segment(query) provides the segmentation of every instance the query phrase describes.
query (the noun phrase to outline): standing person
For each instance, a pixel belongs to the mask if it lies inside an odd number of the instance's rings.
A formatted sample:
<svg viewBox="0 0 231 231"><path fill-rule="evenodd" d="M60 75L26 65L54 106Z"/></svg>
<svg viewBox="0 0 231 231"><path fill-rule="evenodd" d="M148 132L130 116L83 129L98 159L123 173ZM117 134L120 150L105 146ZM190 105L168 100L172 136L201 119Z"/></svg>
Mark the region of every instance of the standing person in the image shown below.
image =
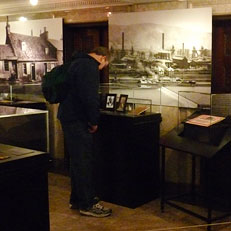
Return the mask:
<svg viewBox="0 0 231 231"><path fill-rule="evenodd" d="M81 214L96 217L103 217L111 215L112 210L104 207L99 203L99 199L95 196L93 173L94 164L93 145L93 134L97 131L99 116L99 96L98 92L99 84L99 71L108 65L108 61L109 53L107 48L103 47L97 47L89 53L76 53L73 57L74 59L70 66L68 71L69 73L68 80L70 84L70 88L67 97L60 103L58 111L58 118L61 122L67 148L70 158L71 195L70 198L70 208L78 208Z"/></svg>

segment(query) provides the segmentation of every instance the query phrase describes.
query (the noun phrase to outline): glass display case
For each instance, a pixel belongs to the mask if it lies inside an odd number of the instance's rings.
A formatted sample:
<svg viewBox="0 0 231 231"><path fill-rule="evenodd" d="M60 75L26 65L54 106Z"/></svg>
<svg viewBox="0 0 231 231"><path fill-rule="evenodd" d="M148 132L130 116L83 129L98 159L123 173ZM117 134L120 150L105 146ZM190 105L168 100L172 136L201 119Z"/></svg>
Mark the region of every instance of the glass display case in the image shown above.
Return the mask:
<svg viewBox="0 0 231 231"><path fill-rule="evenodd" d="M186 91L179 91L178 94L178 104L179 112L178 121L178 125L179 125L184 121L186 121L190 119L194 114L210 114L211 112L211 94L207 93L200 92Z"/></svg>
<svg viewBox="0 0 231 231"><path fill-rule="evenodd" d="M223 136L230 125L231 120L230 119L231 94L213 94L197 92L189 92L183 91L178 94L179 115L178 124L178 134L185 137L191 138L198 141L218 145L222 139Z"/></svg>
<svg viewBox="0 0 231 231"><path fill-rule="evenodd" d="M17 83L13 84L7 83L1 83L0 86L0 105L7 106L11 106L29 108L46 110L47 108L46 102L44 98L41 90L41 86L39 83L33 84L21 84Z"/></svg>
<svg viewBox="0 0 231 231"><path fill-rule="evenodd" d="M41 89L41 85L40 83L32 84L13 84L7 83L3 84L4 83L0 84L0 102L14 102L27 100L34 101L44 101L43 95Z"/></svg>
<svg viewBox="0 0 231 231"><path fill-rule="evenodd" d="M7 106L0 105L0 143L31 149L40 151L49 152L49 137L48 132L49 134L48 125L48 111L44 110L41 110L26 108Z"/></svg>
<svg viewBox="0 0 231 231"><path fill-rule="evenodd" d="M99 92L100 92L101 105L101 109L105 111L112 111L115 113L123 113L123 115L133 116L137 116L146 113L159 113L161 109L160 110L161 100L161 89L159 86L143 87L134 86L123 84L115 84L109 83L111 84L101 84Z"/></svg>
<svg viewBox="0 0 231 231"><path fill-rule="evenodd" d="M220 117L221 117L225 118L230 116L231 114L231 94L228 93L224 94L213 94L197 92L183 91L179 91L178 96L179 118L179 124L183 121L187 120L186 121L190 120L193 114L201 115L206 114L206 115L210 115L212 117L207 117L207 122L208 126L212 125L215 123L219 122ZM204 127L206 124L204 120L204 122ZM203 120L203 115L202 118Z"/></svg>

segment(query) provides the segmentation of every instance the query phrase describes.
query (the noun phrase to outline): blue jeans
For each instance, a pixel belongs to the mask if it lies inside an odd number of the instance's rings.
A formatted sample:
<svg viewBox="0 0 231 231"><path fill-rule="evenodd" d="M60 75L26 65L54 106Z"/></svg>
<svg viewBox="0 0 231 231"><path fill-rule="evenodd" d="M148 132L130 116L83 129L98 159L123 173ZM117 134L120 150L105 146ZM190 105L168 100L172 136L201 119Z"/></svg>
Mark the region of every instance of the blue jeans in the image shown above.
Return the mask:
<svg viewBox="0 0 231 231"><path fill-rule="evenodd" d="M62 126L68 153L70 158L70 168L71 186L71 190L70 203L75 204L81 209L86 209L90 207L94 204L94 200L95 194L93 176L94 157L93 150L93 136L88 130L88 125L85 123L80 121L76 121L70 124L66 124L62 123Z"/></svg>

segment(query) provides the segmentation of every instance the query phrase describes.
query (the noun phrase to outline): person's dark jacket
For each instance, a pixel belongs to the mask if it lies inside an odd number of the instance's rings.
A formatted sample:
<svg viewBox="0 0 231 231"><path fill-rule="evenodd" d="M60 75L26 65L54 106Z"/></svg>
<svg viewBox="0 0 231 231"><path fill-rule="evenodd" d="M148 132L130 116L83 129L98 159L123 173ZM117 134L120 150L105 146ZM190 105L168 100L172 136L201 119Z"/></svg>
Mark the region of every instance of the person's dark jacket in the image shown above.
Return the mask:
<svg viewBox="0 0 231 231"><path fill-rule="evenodd" d="M99 86L99 68L98 70L99 63L93 58L87 54L83 53L76 53L73 58L73 60L69 69L69 73L68 80L70 84L69 92L65 100L60 103L58 111L58 119L63 123L71 123L75 121L80 121L88 123L92 125L97 125L99 118L99 96L98 92Z"/></svg>

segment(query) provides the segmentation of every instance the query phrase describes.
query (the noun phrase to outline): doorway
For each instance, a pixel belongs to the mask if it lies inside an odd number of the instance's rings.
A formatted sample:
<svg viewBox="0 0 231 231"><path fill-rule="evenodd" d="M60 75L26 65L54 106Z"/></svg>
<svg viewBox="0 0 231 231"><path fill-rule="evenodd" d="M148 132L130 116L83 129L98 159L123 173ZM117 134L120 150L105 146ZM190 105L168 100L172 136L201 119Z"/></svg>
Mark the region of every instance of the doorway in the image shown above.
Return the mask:
<svg viewBox="0 0 231 231"><path fill-rule="evenodd" d="M70 61L73 54L73 52L77 51L86 52L86 53L93 49L95 47L99 46L103 46L108 47L108 23L106 22L101 22L103 23L99 23L69 24L64 24L64 62L66 62ZM108 67L102 70L100 74L100 81L101 83L105 83L109 82L109 71Z"/></svg>
<svg viewBox="0 0 231 231"><path fill-rule="evenodd" d="M33 81L36 80L35 67L35 63L32 63L31 66L31 78Z"/></svg>
<svg viewBox="0 0 231 231"><path fill-rule="evenodd" d="M231 93L231 17L226 17L216 16L218 17L213 17L213 21L212 46L212 58L213 62L212 69L212 82L211 91L213 94L226 93Z"/></svg>

